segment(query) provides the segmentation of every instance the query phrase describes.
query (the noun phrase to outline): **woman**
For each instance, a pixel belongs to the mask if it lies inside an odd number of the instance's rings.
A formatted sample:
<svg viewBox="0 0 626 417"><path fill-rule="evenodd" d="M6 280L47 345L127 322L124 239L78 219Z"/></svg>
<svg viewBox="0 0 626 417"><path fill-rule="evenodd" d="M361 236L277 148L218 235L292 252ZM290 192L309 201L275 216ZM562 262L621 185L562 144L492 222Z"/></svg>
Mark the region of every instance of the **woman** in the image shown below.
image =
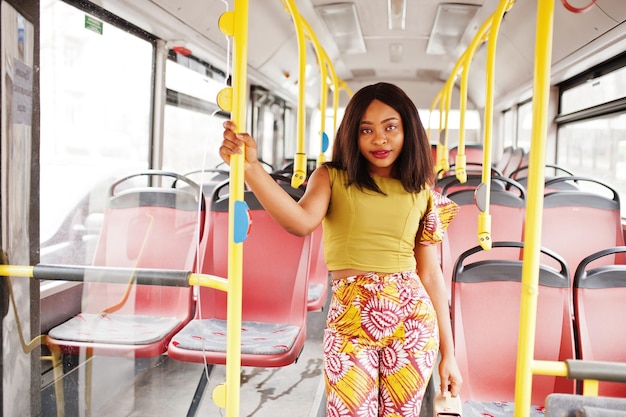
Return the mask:
<svg viewBox="0 0 626 417"><path fill-rule="evenodd" d="M279 224L291 233L301 236L309 234L322 222L323 226L325 259L332 278L332 296L324 337L324 372L326 380L327 416L360 416L411 417L419 415L422 399L439 351L441 355L439 370L442 393L449 390L452 396L458 395L462 379L455 359L447 296L435 244L458 209L454 203L429 189L433 172L430 145L414 103L399 87L387 83L378 83L359 90L349 102L334 142L332 160L313 171L303 196L297 203L268 175L257 158L256 142L246 133L235 134L236 125L226 121L220 156L229 164L231 155L241 153L245 144L245 180L263 206Z"/></svg>

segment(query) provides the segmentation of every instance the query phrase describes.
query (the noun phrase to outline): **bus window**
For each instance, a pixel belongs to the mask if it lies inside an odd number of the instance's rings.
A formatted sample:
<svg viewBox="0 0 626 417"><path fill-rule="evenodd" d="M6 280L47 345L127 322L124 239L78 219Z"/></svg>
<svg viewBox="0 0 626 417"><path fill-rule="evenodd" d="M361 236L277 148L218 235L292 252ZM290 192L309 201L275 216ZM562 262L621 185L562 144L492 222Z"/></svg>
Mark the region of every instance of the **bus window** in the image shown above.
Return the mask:
<svg viewBox="0 0 626 417"><path fill-rule="evenodd" d="M558 143L557 164L570 168L576 175L591 177L605 182L619 193L622 201L621 208L622 218L626 218L626 143L626 54L598 66L570 80L565 81L560 87L560 113L556 120L558 127Z"/></svg>
<svg viewBox="0 0 626 417"><path fill-rule="evenodd" d="M565 124L559 128L558 164L567 167L578 175L595 178L604 182L616 189L620 195L622 203L621 208L622 218L626 217L626 149L626 113L622 113L589 120L584 120Z"/></svg>
<svg viewBox="0 0 626 417"><path fill-rule="evenodd" d="M98 186L131 171L148 168L153 54L153 42L144 34L140 37L130 27L123 30L109 23L99 15L88 13L59 0L41 0L41 79L40 221L41 261L84 264L92 261L87 249L68 248L68 242L82 242L89 222L87 218L93 213L102 212L101 201L93 190L102 190ZM57 249L65 252L53 254Z"/></svg>
<svg viewBox="0 0 626 417"><path fill-rule="evenodd" d="M529 101L522 103L518 106L517 115L517 141L515 147L521 148L525 150L525 151L529 151L531 146L532 120L532 101Z"/></svg>
<svg viewBox="0 0 626 417"><path fill-rule="evenodd" d="M481 119L477 110L467 109L465 117L465 144L478 144L482 143ZM460 118L460 113L458 109L451 109L448 118L448 150L458 145ZM418 110L422 123L426 129L431 129L431 142L439 127L439 110L434 110L431 115L429 109L420 109Z"/></svg>
<svg viewBox="0 0 626 417"><path fill-rule="evenodd" d="M226 113L218 109L216 97L220 90L226 87L224 74L209 65L191 57L187 57L172 51L166 63L166 81L167 95L164 113L163 169L181 174L199 170L215 168L222 161L218 154L218 144L222 139L223 123L228 117Z"/></svg>
<svg viewBox="0 0 626 417"><path fill-rule="evenodd" d="M320 132L321 120L321 112L316 108L311 117L310 130L309 136L310 140L307 150L309 158L316 158L319 156L321 148L321 136ZM325 126L324 130L329 139L329 148L325 151L326 160L330 160L332 155L332 144L335 138L336 130L333 126L334 124L333 110L329 108L326 112ZM336 119L337 123L336 128L338 128L343 116L345 108L337 108L337 117Z"/></svg>
<svg viewBox="0 0 626 417"><path fill-rule="evenodd" d="M560 104L562 114L567 114L619 99L624 97L624 91L626 91L626 66L607 74L592 78L581 84L573 88L567 89L562 92Z"/></svg>
<svg viewBox="0 0 626 417"><path fill-rule="evenodd" d="M512 109L508 109L503 112L503 134L502 138L503 140L502 145L502 149L509 147L514 147L515 143L515 124L514 113Z"/></svg>

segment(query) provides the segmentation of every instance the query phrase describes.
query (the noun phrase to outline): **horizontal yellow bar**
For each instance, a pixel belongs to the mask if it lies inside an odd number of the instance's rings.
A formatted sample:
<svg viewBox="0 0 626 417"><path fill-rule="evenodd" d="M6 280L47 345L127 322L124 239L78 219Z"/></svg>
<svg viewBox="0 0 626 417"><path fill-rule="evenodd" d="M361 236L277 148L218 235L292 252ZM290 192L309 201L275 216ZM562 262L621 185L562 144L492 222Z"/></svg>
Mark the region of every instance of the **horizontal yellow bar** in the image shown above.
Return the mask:
<svg viewBox="0 0 626 417"><path fill-rule="evenodd" d="M549 375L567 377L568 375L568 368L566 362L552 361L548 361L534 360L532 363L531 370L533 374L542 375Z"/></svg>
<svg viewBox="0 0 626 417"><path fill-rule="evenodd" d="M216 289L227 292L228 288L228 280L222 277L212 275L204 274L199 274L191 273L189 279L189 285L199 285L204 287L208 287Z"/></svg>
<svg viewBox="0 0 626 417"><path fill-rule="evenodd" d="M33 274L34 266L5 265L0 265L0 276L26 277L32 278Z"/></svg>

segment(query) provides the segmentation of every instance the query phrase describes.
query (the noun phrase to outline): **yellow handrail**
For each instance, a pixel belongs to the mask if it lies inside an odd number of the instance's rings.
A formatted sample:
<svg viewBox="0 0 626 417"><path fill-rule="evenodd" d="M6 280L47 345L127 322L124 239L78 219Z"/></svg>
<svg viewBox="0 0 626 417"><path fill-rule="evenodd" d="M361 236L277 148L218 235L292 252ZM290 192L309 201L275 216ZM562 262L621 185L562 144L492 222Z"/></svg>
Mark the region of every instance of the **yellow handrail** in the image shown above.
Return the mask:
<svg viewBox="0 0 626 417"><path fill-rule="evenodd" d="M334 96L334 104L337 104L338 90L338 82L334 67L329 59L327 54L319 42L315 34L307 21L303 18L301 18L302 23L305 27L307 36L310 39L314 46L320 72L320 82L321 86L320 97L320 110L321 114L320 121L320 150L317 161L317 166L321 165L325 160L325 150L324 141L326 117L326 112L328 97L328 69L330 71L335 93Z"/></svg>
<svg viewBox="0 0 626 417"><path fill-rule="evenodd" d="M491 18L488 18L481 26L468 47L461 57L462 65L462 69L460 89L460 99L459 110L460 114L459 127L459 138L458 151L455 163L456 165L456 175L460 182L467 182L465 147L465 120L467 105L469 70L470 65L478 46L486 40L486 36L491 25Z"/></svg>
<svg viewBox="0 0 626 417"><path fill-rule="evenodd" d="M468 47L457 61L453 70L445 85L437 95L431 106L431 115L436 102L440 104L440 136L438 140L435 171L449 170L447 135L447 123L453 86L461 68L460 107L459 144L455 164L455 174L461 183L467 181L465 147L465 114L467 102L467 87L469 66L479 45L488 40L486 108L484 122L482 186L486 192L481 194L484 198L480 205L481 210L478 220L478 242L485 251L491 249L491 221L489 213L491 165L491 130L493 122L493 87L495 71L495 50L498 29L503 16L514 4L514 0L502 0L496 11L489 16L481 26ZM442 121L445 106L445 121Z"/></svg>
<svg viewBox="0 0 626 417"><path fill-rule="evenodd" d="M307 171L307 156L304 148L305 142L305 121L306 113L305 109L306 87L306 48L304 27L303 20L293 0L281 0L283 4L291 16L295 27L298 46L299 71L298 88L297 130L297 142L296 153L294 157L294 165L291 183L292 188L297 188L305 182Z"/></svg>
<svg viewBox="0 0 626 417"><path fill-rule="evenodd" d="M445 136L443 142L445 146L446 151L448 147L448 136L449 128L448 130L449 115L451 107L451 99L454 85L461 67L466 62L463 58L465 52L460 59L456 62L454 67L443 88L443 100L445 107L444 127L443 131ZM463 139L459 136L458 151L455 163L455 170L456 176L462 184L466 181L464 146Z"/></svg>
<svg viewBox="0 0 626 417"><path fill-rule="evenodd" d="M531 140L532 152L529 159L529 169L527 194L528 198L526 207L525 242L523 253L521 305L520 314L519 344L516 373L515 404L514 416L519 417L529 415L532 385L532 369L536 327L539 272L544 184L545 147L547 131L550 82L554 7L554 0L539 0L537 14L534 75L533 80L533 118Z"/></svg>
<svg viewBox="0 0 626 417"><path fill-rule="evenodd" d="M449 170L447 143L444 142L444 136L442 127L444 127L442 110L445 90L445 85L437 94L431 104L429 111L429 117L427 133L430 139L431 137L431 119L436 105L439 104L439 123L437 139L436 155L434 167L434 172L437 173Z"/></svg>
<svg viewBox="0 0 626 417"><path fill-rule="evenodd" d="M480 244L485 251L491 249L491 220L489 212L490 197L491 167L491 151L493 120L495 65L496 49L499 29L504 13L513 6L515 0L501 0L496 10L491 17L491 25L487 45L486 80L486 97L484 117L483 158L482 183L485 189L483 205L485 209L479 215L478 223L479 227L478 232L478 237Z"/></svg>
<svg viewBox="0 0 626 417"><path fill-rule="evenodd" d="M236 213L235 206L244 202L244 174L245 146L242 153L231 156L230 170L228 252L227 313L226 380L225 385L219 385L213 392L214 402L226 409L226 417L238 417L240 405L241 332L242 312L242 285L243 241L236 241L235 236ZM246 101L248 30L248 0L235 0L233 10L224 13L219 20L219 26L223 33L233 38L232 87L227 87L218 94L218 102L223 109L231 112L231 117L239 129L244 129L246 125Z"/></svg>
<svg viewBox="0 0 626 417"><path fill-rule="evenodd" d="M343 89L351 98L354 94L352 90L351 90L345 81L340 81L339 85L341 89Z"/></svg>

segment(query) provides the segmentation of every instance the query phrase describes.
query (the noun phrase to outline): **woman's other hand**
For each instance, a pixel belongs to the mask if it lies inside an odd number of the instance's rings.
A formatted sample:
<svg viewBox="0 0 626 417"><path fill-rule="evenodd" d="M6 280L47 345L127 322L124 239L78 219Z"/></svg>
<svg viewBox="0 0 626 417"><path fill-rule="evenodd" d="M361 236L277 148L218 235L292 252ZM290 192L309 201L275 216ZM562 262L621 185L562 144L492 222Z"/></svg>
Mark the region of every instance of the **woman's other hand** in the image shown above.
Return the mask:
<svg viewBox="0 0 626 417"><path fill-rule="evenodd" d="M443 357L440 363L439 370L441 387L440 388L442 393L449 390L451 394L454 397L458 396L461 390L461 386L463 382L462 377L455 358L451 357L447 358Z"/></svg>

